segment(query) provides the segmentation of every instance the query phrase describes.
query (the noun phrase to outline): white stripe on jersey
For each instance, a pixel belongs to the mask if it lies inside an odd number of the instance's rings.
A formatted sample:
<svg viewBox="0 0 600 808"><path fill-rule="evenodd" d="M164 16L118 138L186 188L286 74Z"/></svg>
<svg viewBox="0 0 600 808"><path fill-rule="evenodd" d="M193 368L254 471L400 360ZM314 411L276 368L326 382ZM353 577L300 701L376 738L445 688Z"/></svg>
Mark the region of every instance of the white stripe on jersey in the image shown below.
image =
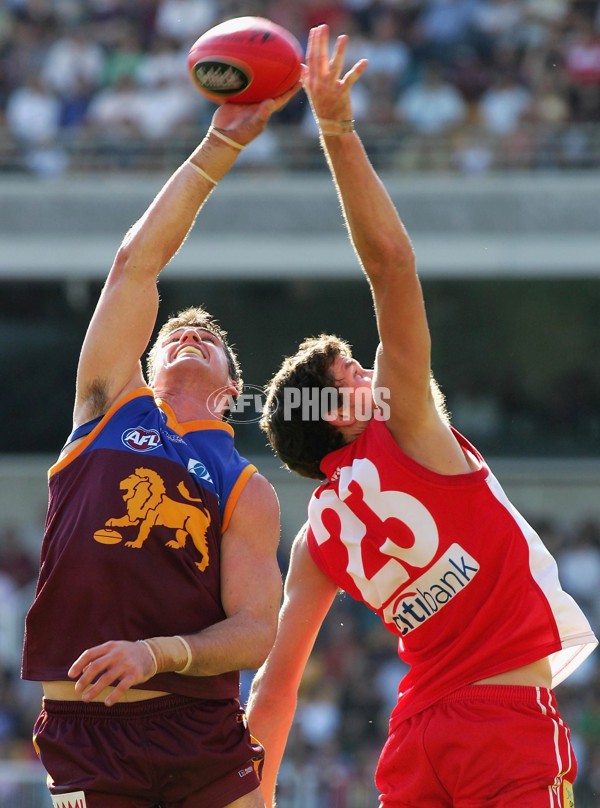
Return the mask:
<svg viewBox="0 0 600 808"><path fill-rule="evenodd" d="M508 499L497 479L489 472L486 482L493 495L513 517L529 547L529 565L531 575L544 594L557 624L562 649L549 657L552 673L552 689L568 677L593 651L598 642L587 619L574 599L561 588L556 562L533 528Z"/></svg>

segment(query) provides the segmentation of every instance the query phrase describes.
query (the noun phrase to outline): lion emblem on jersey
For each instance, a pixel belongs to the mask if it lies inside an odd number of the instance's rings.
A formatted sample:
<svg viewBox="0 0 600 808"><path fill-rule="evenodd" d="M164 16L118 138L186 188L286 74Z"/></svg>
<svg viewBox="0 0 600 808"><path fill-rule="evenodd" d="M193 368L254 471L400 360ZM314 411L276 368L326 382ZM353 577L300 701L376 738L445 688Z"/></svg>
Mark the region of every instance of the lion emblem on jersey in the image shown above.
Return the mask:
<svg viewBox="0 0 600 808"><path fill-rule="evenodd" d="M176 550L184 548L189 537L202 557L201 561L195 563L199 570L204 571L210 562L206 534L211 521L208 510L201 504L202 500L191 496L183 482L178 483L177 489L186 502L180 502L168 496L163 479L153 470L141 467L122 481L120 486L127 513L121 517L108 519L105 524L105 528L95 532L94 538L101 543L119 543L122 538L121 534L111 528L128 527L138 527L137 536L134 540L125 542L125 546L132 548L141 548L155 526L163 526L174 530L174 538L165 545Z"/></svg>

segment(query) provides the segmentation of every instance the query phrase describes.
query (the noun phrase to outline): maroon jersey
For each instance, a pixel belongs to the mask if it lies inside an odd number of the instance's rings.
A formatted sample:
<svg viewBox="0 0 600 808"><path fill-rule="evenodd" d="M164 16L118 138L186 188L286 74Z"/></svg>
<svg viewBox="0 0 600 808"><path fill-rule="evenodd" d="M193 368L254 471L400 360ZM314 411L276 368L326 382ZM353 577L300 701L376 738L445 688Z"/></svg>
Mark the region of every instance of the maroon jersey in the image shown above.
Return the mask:
<svg viewBox="0 0 600 808"><path fill-rule="evenodd" d="M33 680L68 680L67 671L83 650L110 640L138 640L146 637L196 633L226 618L220 595L220 543L237 499L255 469L235 451L232 427L216 420L178 423L168 405L158 405L149 388L128 395L108 412L73 451L49 470L49 503L36 596L26 618L22 677ZM211 677L180 676L172 672L157 675L138 687L203 698L236 698L239 694L239 673L233 672Z"/></svg>

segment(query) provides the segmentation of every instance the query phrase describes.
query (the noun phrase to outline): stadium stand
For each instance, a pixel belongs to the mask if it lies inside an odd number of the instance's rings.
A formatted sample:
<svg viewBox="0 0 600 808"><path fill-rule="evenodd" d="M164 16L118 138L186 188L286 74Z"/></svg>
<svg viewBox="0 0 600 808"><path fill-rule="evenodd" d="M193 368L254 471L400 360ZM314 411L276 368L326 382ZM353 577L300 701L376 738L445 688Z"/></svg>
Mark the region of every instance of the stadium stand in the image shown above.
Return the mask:
<svg viewBox="0 0 600 808"><path fill-rule="evenodd" d="M391 187L411 220L428 283L454 260L464 272L498 274L508 260L502 246L510 232L511 259L526 277L597 278L597 173L600 168L600 3L596 0L302 0L7 0L0 7L0 266L0 285L16 299L0 301L0 322L4 338L22 316L23 284L55 282L48 308L59 319L65 298L71 314L84 311L121 233L155 185L153 174L167 172L187 155L205 129L213 108L192 89L185 71L186 50L202 31L225 18L260 13L291 29L303 43L310 25L325 22L354 38L349 60L367 53L372 67L356 90L357 123L375 165L390 176L417 175L422 180L404 190L401 181ZM372 808L376 803L372 774L401 669L392 640L347 598L340 597L322 632L304 682L294 731L281 774L279 808ZM494 434L506 439L505 424L519 423L514 445L533 429L591 457L590 466L577 461L557 472L561 484L553 489L553 467L509 457L500 469L531 507L521 506L561 564L564 586L581 601L597 633L600 629L600 518L594 518L600 397L596 377L556 376L551 387L554 419L525 418L512 384L504 397L482 398L472 375L453 391L453 411L495 451ZM45 458L22 459L9 444L20 406L6 401L11 433L0 436L0 478L3 488L0 528L0 808L42 808L49 800L31 742L31 728L40 703L37 687L18 679L23 619L35 582L41 530ZM239 163L247 183L221 189L244 238L232 241L219 272L234 264L245 239L262 238L257 220L279 223L293 180L297 232L281 236L300 239L313 220L319 222L313 241L299 251L313 280L319 272L312 250L338 250L328 233L339 224L337 210L321 187L322 155L301 93ZM578 808L600 805L600 674L595 656L558 691L564 716L572 728L580 770L575 793ZM286 519L281 564L287 564L286 550L301 519L306 491L284 492ZM293 263L287 281L306 308L310 288ZM257 177L270 183L271 208L253 208ZM72 266L64 264L60 246L69 231L80 233ZM275 246L269 266L250 265L248 274L270 282L278 270ZM193 236L176 275L183 284L197 255ZM227 227L218 210L207 210L207 228L221 238ZM19 505L21 488L39 491L39 503L26 514ZM102 212L95 220L81 203L92 186ZM435 231L453 246L441 257L429 236ZM444 185L446 175L475 181L461 196L456 184ZM45 425L41 423L28 453L40 447ZM78 276L84 248L89 261L84 278ZM573 404L584 401L581 417L572 418ZM32 220L42 241L30 237ZM580 343L592 356L595 343Z"/></svg>
<svg viewBox="0 0 600 808"><path fill-rule="evenodd" d="M201 0L87 0L8 0L0 11L0 170L29 172L45 176L80 171L166 169L188 154L213 107L195 92L186 73L186 52L200 33L223 19L244 14L262 14L288 27L305 44L308 29L316 21L328 22L334 31L353 35L349 59L366 54L372 66L356 90L355 107L361 133L379 167L414 168L425 171L450 171L468 174L502 170L585 169L600 165L600 44L598 3L590 0L347 0L246 2ZM264 163L298 171L313 170L322 165L302 93L278 117L270 147L245 158L248 167ZM283 138L287 144L283 154L278 145Z"/></svg>

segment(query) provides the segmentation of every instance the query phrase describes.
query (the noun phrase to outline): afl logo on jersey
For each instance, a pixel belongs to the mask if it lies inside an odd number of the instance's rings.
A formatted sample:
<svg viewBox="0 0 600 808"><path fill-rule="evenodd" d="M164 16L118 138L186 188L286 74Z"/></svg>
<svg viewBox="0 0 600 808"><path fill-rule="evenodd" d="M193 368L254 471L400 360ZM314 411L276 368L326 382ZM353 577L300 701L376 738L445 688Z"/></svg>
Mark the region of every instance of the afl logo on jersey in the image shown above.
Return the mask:
<svg viewBox="0 0 600 808"><path fill-rule="evenodd" d="M160 433L155 429L150 430L139 427L127 429L123 434L121 438L124 445L131 450L138 452L146 452L151 451L159 447L161 443Z"/></svg>

